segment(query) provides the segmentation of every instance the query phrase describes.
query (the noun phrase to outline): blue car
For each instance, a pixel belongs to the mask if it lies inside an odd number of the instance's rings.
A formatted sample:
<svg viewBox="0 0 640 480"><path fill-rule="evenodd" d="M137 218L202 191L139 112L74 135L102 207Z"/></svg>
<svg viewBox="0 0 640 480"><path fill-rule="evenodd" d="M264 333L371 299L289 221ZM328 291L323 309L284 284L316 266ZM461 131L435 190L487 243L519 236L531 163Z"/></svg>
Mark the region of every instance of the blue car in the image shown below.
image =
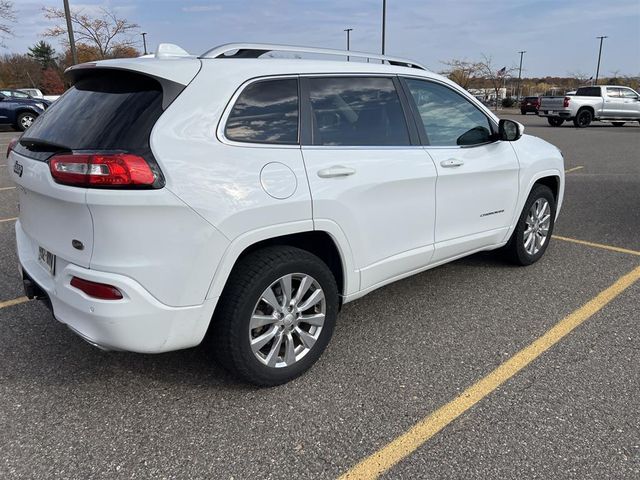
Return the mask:
<svg viewBox="0 0 640 480"><path fill-rule="evenodd" d="M4 89L0 91L0 124L9 124L19 131L23 131L30 127L35 120L49 105L48 101L41 99L36 99L25 93L15 90Z"/></svg>

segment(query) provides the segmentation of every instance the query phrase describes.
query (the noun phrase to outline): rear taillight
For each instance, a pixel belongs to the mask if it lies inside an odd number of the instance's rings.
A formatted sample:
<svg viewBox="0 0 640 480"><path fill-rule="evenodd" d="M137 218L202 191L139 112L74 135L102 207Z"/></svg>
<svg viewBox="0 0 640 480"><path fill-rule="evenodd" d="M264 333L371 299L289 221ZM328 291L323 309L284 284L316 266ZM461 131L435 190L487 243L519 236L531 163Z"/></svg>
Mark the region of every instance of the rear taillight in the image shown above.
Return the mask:
<svg viewBox="0 0 640 480"><path fill-rule="evenodd" d="M70 285L80 290L90 297L106 300L118 300L123 298L122 292L115 287L111 285L93 282L73 276Z"/></svg>
<svg viewBox="0 0 640 480"><path fill-rule="evenodd" d="M15 147L19 140L19 137L14 137L16 138L11 139L8 145L6 155L8 159L8 157L10 153Z"/></svg>
<svg viewBox="0 0 640 480"><path fill-rule="evenodd" d="M570 97L566 96L567 97L564 97L563 107L565 108L569 107Z"/></svg>
<svg viewBox="0 0 640 480"><path fill-rule="evenodd" d="M115 153L113 154L59 154L51 158L49 165L52 176L57 183L68 185L87 187L104 187L119 188L153 186L156 177L145 159L136 155L125 153Z"/></svg>

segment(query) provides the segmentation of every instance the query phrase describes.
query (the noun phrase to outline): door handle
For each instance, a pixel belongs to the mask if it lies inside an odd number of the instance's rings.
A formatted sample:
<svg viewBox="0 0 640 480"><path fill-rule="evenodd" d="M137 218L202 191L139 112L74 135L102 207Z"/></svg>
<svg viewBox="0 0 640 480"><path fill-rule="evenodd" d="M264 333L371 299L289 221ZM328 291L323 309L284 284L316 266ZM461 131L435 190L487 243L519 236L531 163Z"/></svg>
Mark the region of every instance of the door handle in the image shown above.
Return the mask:
<svg viewBox="0 0 640 480"><path fill-rule="evenodd" d="M464 165L464 161L460 159L451 158L446 160L441 161L441 166L445 168L449 168L458 167Z"/></svg>
<svg viewBox="0 0 640 480"><path fill-rule="evenodd" d="M334 166L324 169L318 171L317 175L322 178L326 178L343 177L352 175L356 173L355 169L343 166Z"/></svg>

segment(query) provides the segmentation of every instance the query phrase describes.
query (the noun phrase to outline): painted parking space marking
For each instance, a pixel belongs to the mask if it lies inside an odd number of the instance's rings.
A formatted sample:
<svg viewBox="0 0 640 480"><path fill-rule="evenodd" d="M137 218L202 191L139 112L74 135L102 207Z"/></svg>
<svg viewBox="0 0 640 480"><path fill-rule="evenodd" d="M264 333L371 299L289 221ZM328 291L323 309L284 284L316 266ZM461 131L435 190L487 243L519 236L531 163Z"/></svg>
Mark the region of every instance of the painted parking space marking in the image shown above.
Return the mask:
<svg viewBox="0 0 640 480"><path fill-rule="evenodd" d="M12 190L16 189L16 187L2 187L1 186L0 191L5 191Z"/></svg>
<svg viewBox="0 0 640 480"><path fill-rule="evenodd" d="M640 266L638 266L563 319L541 336L467 389L463 393L424 418L408 430L343 474L339 480L374 479L387 471L399 462L407 457L457 418L486 397L518 373L617 297L640 278Z"/></svg>
<svg viewBox="0 0 640 480"><path fill-rule="evenodd" d="M29 301L29 299L25 296L14 299L0 302L0 309L20 304Z"/></svg>
<svg viewBox="0 0 640 480"><path fill-rule="evenodd" d="M578 166L565 170L565 174L571 173L573 172L581 169L585 167L583 166Z"/></svg>
<svg viewBox="0 0 640 480"><path fill-rule="evenodd" d="M592 247L622 253L638 256L640 256L640 251L633 250L620 247L597 243L566 237L562 236L554 235L551 238L559 240L573 243Z"/></svg>
<svg viewBox="0 0 640 480"><path fill-rule="evenodd" d="M12 222L13 221L17 220L18 217L14 217L10 218L0 219L0 223Z"/></svg>

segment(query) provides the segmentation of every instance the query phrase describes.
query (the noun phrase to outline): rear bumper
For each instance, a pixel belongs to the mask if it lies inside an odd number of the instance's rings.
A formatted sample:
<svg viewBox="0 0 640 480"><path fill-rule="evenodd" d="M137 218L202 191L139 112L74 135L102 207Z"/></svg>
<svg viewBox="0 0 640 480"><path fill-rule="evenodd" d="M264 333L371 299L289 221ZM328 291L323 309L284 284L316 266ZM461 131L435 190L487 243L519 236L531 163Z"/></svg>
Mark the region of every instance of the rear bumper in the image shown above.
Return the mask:
<svg viewBox="0 0 640 480"><path fill-rule="evenodd" d="M572 112L569 110L557 110L539 109L538 111L538 115L544 117L557 117L561 118L568 119L572 118L573 116Z"/></svg>
<svg viewBox="0 0 640 480"><path fill-rule="evenodd" d="M18 221L15 226L19 262L27 280L33 282L31 293L38 292L37 298L48 298L55 318L66 325L90 343L108 350L123 350L142 353L158 353L192 347L201 342L209 325L218 298L208 299L201 305L182 307L170 307L160 302L137 282L126 276L83 268L58 258L55 275L51 275L37 260L37 247L24 231ZM92 298L69 284L73 276L96 282L105 283L115 286L123 293L123 300L110 301Z"/></svg>

